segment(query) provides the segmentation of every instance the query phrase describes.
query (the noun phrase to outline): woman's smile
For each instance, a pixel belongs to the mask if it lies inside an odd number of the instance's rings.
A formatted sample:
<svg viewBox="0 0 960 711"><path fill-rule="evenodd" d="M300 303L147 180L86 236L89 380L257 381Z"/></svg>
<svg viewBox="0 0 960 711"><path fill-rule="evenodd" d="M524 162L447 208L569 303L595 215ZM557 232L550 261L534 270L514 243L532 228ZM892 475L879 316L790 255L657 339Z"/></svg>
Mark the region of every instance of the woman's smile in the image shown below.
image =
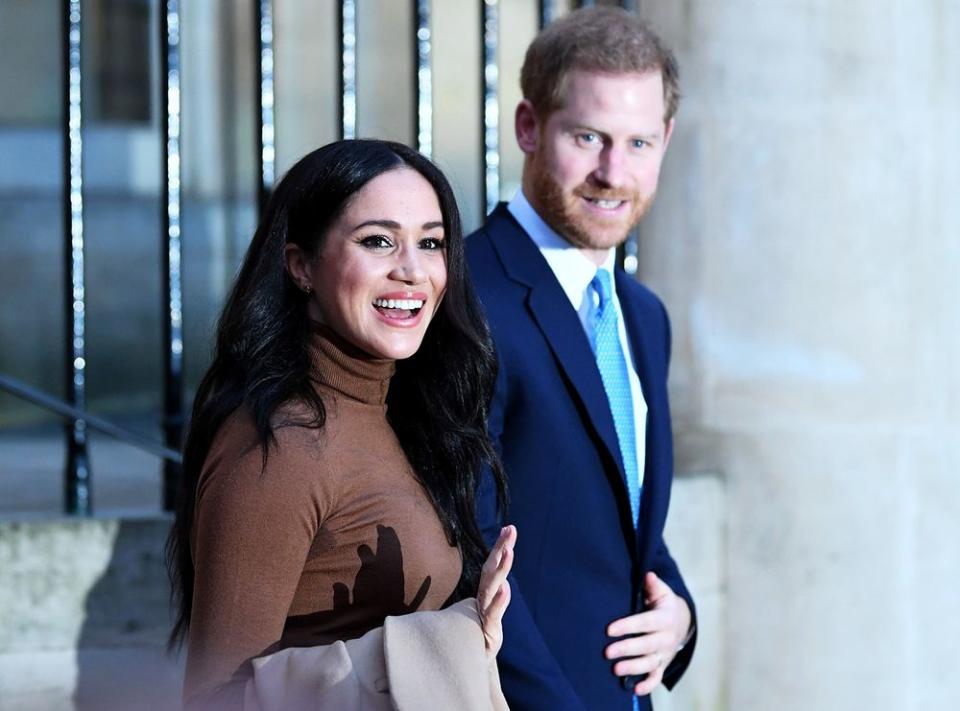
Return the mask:
<svg viewBox="0 0 960 711"><path fill-rule="evenodd" d="M382 318L391 326L405 328L415 326L419 321L418 317L427 301L427 294L423 292L392 292L381 296L374 300L373 307Z"/></svg>

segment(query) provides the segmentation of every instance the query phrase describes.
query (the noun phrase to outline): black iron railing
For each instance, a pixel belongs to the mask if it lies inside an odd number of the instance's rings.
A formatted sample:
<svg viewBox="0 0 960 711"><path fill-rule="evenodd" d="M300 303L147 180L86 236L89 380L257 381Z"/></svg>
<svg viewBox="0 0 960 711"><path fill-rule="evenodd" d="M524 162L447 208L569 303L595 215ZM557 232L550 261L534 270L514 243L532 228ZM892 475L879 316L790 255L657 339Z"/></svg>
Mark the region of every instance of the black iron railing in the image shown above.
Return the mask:
<svg viewBox="0 0 960 711"><path fill-rule="evenodd" d="M83 108L81 62L82 0L67 0L63 3L62 24L63 72L64 286L66 392L64 402L0 374L0 388L59 415L65 422L67 452L65 478L67 513L86 515L92 513L91 474L87 449L87 429L94 429L156 455L164 460L163 503L168 510L175 506L180 478L180 454L185 424L183 302L182 298L180 29L180 0L159 0L160 94L164 115L161 120L162 192L161 200L163 293L163 443L158 443L86 412L86 290L84 264ZM500 198L499 91L499 0L476 0L479 4L479 25L482 54L480 82L482 139L480 151L484 207L489 212ZM261 212L275 183L274 60L273 1L251 0L255 20L252 50L256 54L258 105L257 120L258 207ZM428 157L433 154L433 90L432 0L412 0L414 135L415 146ZM337 10L339 49L339 133L344 138L357 137L357 0L340 0ZM550 23L559 13L557 0L537 0L540 27ZM636 272L635 236L619 254L630 272ZM626 0L619 4L636 11L639 2Z"/></svg>
<svg viewBox="0 0 960 711"><path fill-rule="evenodd" d="M184 366L181 217L181 139L180 42L180 0L164 0L161 5L160 29L161 63L161 105L165 110L165 119L161 121L162 201L162 233L164 241L162 250L163 290L164 305L162 323L164 403L163 420L164 441L167 448L180 449L184 427ZM174 510L178 496L181 473L179 464L170 460L164 460L163 505L166 510Z"/></svg>
<svg viewBox="0 0 960 711"><path fill-rule="evenodd" d="M500 187L499 110L499 67L497 59L497 53L499 41L499 0L481 0L481 46L482 50L481 73L482 110L483 114L482 149L484 179L483 184L483 200L486 214L490 213L495 207L500 198Z"/></svg>
<svg viewBox="0 0 960 711"><path fill-rule="evenodd" d="M85 408L86 375L85 332L86 300L85 296L82 140L82 95L81 50L82 0L70 0L63 5L62 41L64 66L63 108L64 236L64 297L66 399L69 406L81 411ZM92 512L91 485L85 420L80 417L65 422L67 451L65 479L65 505L69 513L88 514Z"/></svg>
<svg viewBox="0 0 960 711"><path fill-rule="evenodd" d="M257 130L260 141L258 156L259 173L260 179L258 189L258 214L262 214L275 182L275 131L274 108L274 41L272 0L254 0L255 14L255 42L258 50L257 75L257 85L259 104L259 111L257 115Z"/></svg>
<svg viewBox="0 0 960 711"><path fill-rule="evenodd" d="M357 119L357 89L356 85L357 73L357 13L356 0L341 0L338 10L339 33L340 85L340 139L351 139L356 137Z"/></svg>
<svg viewBox="0 0 960 711"><path fill-rule="evenodd" d="M0 374L0 389L38 406L59 416L70 423L82 422L84 431L89 430L97 431L177 465L181 464L181 456L179 452L149 438L120 426L105 419L82 410L27 385L16 379Z"/></svg>
<svg viewBox="0 0 960 711"><path fill-rule="evenodd" d="M414 78L413 87L416 98L414 113L414 122L417 150L427 157L432 159L433 147L432 58L431 0L414 0Z"/></svg>

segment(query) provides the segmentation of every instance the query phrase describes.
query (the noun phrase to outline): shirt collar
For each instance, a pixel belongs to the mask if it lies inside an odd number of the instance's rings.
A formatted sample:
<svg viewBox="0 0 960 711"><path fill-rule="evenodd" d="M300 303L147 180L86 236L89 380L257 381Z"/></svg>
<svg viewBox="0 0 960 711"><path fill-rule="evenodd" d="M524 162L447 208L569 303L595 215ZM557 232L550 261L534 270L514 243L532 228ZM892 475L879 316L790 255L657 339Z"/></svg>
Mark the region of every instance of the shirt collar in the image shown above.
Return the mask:
<svg viewBox="0 0 960 711"><path fill-rule="evenodd" d="M576 247L563 238L546 223L530 204L523 193L522 189L518 189L512 200L508 203L507 208L539 249L571 302L575 310L579 311L588 288L597 271L597 266ZM614 275L615 250L611 248L602 267Z"/></svg>

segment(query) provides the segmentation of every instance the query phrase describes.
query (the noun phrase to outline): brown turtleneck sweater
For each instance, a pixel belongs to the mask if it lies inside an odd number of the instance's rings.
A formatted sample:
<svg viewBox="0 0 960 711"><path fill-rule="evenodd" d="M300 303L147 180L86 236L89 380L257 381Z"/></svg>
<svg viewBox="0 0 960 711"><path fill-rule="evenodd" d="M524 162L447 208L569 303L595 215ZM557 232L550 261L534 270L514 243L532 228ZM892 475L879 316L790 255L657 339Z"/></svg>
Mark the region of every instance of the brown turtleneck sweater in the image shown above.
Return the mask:
<svg viewBox="0 0 960 711"><path fill-rule="evenodd" d="M326 408L326 422L320 430L301 426L277 426L277 447L270 446L265 469L254 426L248 414L239 410L225 423L213 441L200 476L193 533L195 580L184 693L186 701L214 700L228 706L241 705L243 674L227 684L247 659L284 648L316 645L354 638L383 623L386 616L440 608L456 588L461 571L460 551L449 545L428 495L418 482L387 419L385 400L395 362L371 359L328 332L318 331L314 337L314 378ZM278 424L308 417L304 405L283 407L275 419Z"/></svg>

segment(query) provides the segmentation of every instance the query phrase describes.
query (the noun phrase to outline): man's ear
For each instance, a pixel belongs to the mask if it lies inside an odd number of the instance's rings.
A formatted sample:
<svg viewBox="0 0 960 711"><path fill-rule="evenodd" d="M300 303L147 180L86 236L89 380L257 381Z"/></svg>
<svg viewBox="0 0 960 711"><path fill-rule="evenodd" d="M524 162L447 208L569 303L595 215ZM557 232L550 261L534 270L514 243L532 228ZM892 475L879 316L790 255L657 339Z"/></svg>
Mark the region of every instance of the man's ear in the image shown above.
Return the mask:
<svg viewBox="0 0 960 711"><path fill-rule="evenodd" d="M312 265L311 261L300 247L295 244L289 243L285 245L285 251L284 255L286 264L287 271L296 286L303 291L309 292L312 287Z"/></svg>
<svg viewBox="0 0 960 711"><path fill-rule="evenodd" d="M671 118L667 123L666 121L665 130L663 144L663 152L665 153L670 141L673 131L675 124L675 119Z"/></svg>
<svg viewBox="0 0 960 711"><path fill-rule="evenodd" d="M531 154L536 151L539 135L539 118L533 105L528 99L523 99L517 106L515 114L515 131L518 144L521 150L526 154Z"/></svg>

